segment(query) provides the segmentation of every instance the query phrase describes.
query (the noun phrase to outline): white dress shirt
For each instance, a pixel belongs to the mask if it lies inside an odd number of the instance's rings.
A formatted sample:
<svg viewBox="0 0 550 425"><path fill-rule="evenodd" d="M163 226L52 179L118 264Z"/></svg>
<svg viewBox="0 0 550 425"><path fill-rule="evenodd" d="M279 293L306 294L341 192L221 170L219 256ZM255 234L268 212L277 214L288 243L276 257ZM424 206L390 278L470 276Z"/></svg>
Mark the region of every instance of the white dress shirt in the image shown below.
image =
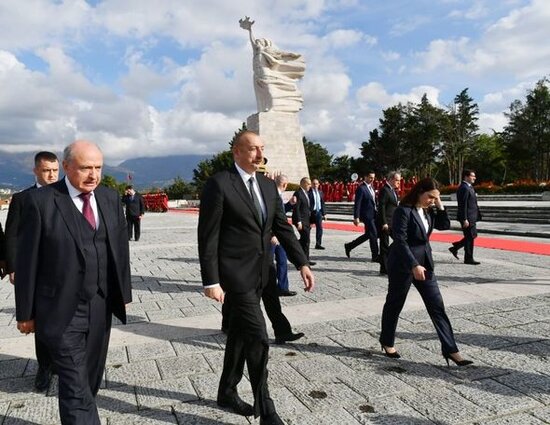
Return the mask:
<svg viewBox="0 0 550 425"><path fill-rule="evenodd" d="M82 193L72 185L67 177L65 175L65 182L67 186L69 194L74 204L81 214L82 213L83 207L83 200L78 196ZM90 205L92 209L94 215L96 226L96 230L99 226L99 217L97 204L93 190L90 197Z"/></svg>

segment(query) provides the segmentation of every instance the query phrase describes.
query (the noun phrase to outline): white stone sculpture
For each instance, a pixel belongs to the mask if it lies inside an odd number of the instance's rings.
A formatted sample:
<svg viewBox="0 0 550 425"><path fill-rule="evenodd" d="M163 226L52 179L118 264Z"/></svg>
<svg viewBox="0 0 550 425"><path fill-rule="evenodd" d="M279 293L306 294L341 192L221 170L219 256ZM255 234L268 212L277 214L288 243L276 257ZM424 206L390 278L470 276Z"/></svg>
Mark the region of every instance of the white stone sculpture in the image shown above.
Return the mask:
<svg viewBox="0 0 550 425"><path fill-rule="evenodd" d="M277 49L269 39L254 39L252 32L253 21L248 17L239 20L240 27L248 31L253 50L254 86L257 104L258 112L297 112L302 109L303 103L302 95L295 82L303 77L305 70L305 63L302 55Z"/></svg>

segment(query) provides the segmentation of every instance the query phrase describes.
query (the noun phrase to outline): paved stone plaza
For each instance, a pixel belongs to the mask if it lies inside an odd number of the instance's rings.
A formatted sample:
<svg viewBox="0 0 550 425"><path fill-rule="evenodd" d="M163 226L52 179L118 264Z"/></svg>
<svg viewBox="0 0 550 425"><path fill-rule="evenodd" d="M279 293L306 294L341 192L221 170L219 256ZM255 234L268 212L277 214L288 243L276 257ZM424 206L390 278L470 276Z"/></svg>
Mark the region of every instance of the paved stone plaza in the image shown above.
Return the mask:
<svg viewBox="0 0 550 425"><path fill-rule="evenodd" d="M403 358L394 361L383 356L378 343L379 323L388 280L378 275L378 265L365 260L370 254L366 243L353 251L351 261L344 256L343 243L357 236L355 232L325 231L325 251L312 251L317 288L314 293L303 293L296 270L291 270L291 288L300 291L298 296L283 299L284 310L296 330L305 332L307 337L291 345L270 347L269 378L270 390L283 421L292 425L397 424L550 424L550 257L477 248L475 257L483 263L477 267L464 265L447 253L448 244L433 243L437 275L460 348L466 358L476 361L474 367L446 367L433 327L416 292L413 288L399 324L396 346ZM259 421L238 416L216 407L215 397L223 360L224 336L220 331L220 306L202 295L196 243L197 215L182 213L146 214L140 242L131 244L134 301L129 307L130 325L114 326L103 388L97 398L104 425L156 424L247 424ZM0 425L58 424L55 380L46 395L33 392L35 366L32 336L21 336L15 328L13 288L6 280L0 282ZM252 401L249 383L243 381L239 390L245 400ZM0 212L0 220L4 223L6 212Z"/></svg>

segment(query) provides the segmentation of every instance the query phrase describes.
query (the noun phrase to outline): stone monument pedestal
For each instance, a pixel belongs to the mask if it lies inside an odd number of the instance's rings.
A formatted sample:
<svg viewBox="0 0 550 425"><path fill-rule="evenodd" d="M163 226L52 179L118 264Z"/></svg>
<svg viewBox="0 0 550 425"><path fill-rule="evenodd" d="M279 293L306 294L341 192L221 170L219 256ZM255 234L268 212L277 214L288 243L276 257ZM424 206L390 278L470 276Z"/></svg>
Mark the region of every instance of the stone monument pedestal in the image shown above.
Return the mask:
<svg viewBox="0 0 550 425"><path fill-rule="evenodd" d="M297 113L274 112L270 111L257 113L252 115L247 118L247 129L255 132L260 135L265 145L264 155L268 160L266 167L270 174L285 174L288 178L290 183L294 183L299 184L302 177L309 177L309 173L302 140L302 136Z"/></svg>

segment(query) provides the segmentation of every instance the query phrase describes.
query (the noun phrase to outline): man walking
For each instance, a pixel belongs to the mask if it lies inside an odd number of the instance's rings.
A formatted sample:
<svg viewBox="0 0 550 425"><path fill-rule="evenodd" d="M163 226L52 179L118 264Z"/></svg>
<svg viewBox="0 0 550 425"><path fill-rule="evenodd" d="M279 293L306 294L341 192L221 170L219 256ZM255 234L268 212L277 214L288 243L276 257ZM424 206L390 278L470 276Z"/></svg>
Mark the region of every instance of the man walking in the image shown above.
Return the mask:
<svg viewBox="0 0 550 425"><path fill-rule="evenodd" d="M15 272L17 245L19 227L24 209L25 197L32 191L38 188L57 182L59 171L59 164L57 156L54 153L46 151L42 151L35 154L33 172L35 176L35 184L24 190L13 195L11 200L6 223L6 269L9 274L10 283L15 284ZM35 351L38 365L38 369L34 384L36 391L43 392L48 389L52 374L52 366L50 357L47 347L37 338L35 333Z"/></svg>
<svg viewBox="0 0 550 425"><path fill-rule="evenodd" d="M311 211L308 192L311 187L311 181L308 177L303 177L300 182L300 188L294 192L294 196L296 200L296 204L294 206L292 217L292 222L296 227L300 236L299 242L311 266L315 265L317 263L309 261L310 237L310 225Z"/></svg>
<svg viewBox="0 0 550 425"><path fill-rule="evenodd" d="M476 175L474 170L464 169L462 173L462 181L457 191L457 200L458 204L457 217L462 229L463 237L460 241L454 242L449 249L453 256L458 259L458 250L463 247L464 249L464 264L476 265L481 264L473 259L474 244L474 240L477 236L476 222L481 220L481 214L477 202L477 196L473 187L476 179Z"/></svg>
<svg viewBox="0 0 550 425"><path fill-rule="evenodd" d="M311 217L310 221L315 224L316 232L316 240L315 249L322 250L326 249L322 246L323 226L323 222L326 218L325 213L325 204L323 192L320 189L320 183L318 179L312 179L312 186L308 193L309 197L309 203L311 210Z"/></svg>
<svg viewBox="0 0 550 425"><path fill-rule="evenodd" d="M258 135L249 131L244 131L237 136L232 148L235 165L229 170L218 173L207 181L201 196L198 231L199 256L202 280L206 296L220 302L229 301L229 326L222 374L219 385L217 401L219 406L231 408L237 414L260 416L260 425L282 425L267 387L268 341L266 327L260 305L262 290L268 283L273 260L271 252L271 238L274 234L284 247L290 259L300 270L306 291L313 291L314 279L305 256L280 206L280 199L274 182L257 172L263 161L264 144ZM237 386L242 378L245 361L247 366L254 397L254 407L243 401L237 393Z"/></svg>
<svg viewBox="0 0 550 425"><path fill-rule="evenodd" d="M132 240L132 232L136 243L140 238L141 220L145 212L145 204L142 196L134 190L133 186L129 185L125 187L125 193L121 200L125 206L125 211L128 233L128 240Z"/></svg>
<svg viewBox="0 0 550 425"><path fill-rule="evenodd" d="M393 214L399 203L399 196L398 191L400 186L401 176L399 172L393 171L388 174L386 182L380 190L378 200L378 208L377 219L378 231L380 242L380 275L387 275L386 262L389 246L389 239L392 234L391 230L391 226Z"/></svg>
<svg viewBox="0 0 550 425"><path fill-rule="evenodd" d="M375 172L369 172L364 178L363 183L357 188L354 206L354 225L358 226L360 222L364 222L364 234L360 236L351 242L344 244L346 257L350 258L350 254L353 249L367 240L369 240L373 263L379 261L379 252L377 238L376 221L375 223L376 213L376 196L375 191L372 185L375 179Z"/></svg>
<svg viewBox="0 0 550 425"><path fill-rule="evenodd" d="M35 332L38 339L47 346L59 379L59 411L62 425L100 425L95 398L103 376L110 332L112 313L125 324L126 320L125 304L131 302L129 254L125 219L118 192L100 185L103 156L96 144L85 141L77 141L64 149L63 167L66 177L58 182L29 192L25 200L25 208L20 225L17 246L15 297L17 328L24 334Z"/></svg>

